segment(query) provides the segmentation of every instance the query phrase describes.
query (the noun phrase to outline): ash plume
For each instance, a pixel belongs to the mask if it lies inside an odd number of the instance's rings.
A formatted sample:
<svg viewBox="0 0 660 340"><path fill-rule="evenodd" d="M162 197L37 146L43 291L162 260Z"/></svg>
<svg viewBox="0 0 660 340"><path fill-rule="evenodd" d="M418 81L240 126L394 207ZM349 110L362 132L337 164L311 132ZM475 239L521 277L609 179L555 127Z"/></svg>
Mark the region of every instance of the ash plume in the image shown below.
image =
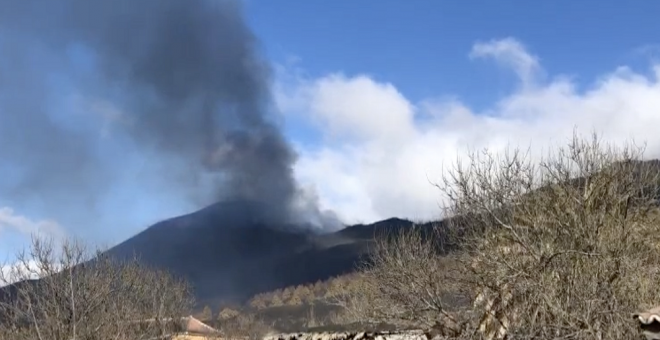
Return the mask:
<svg viewBox="0 0 660 340"><path fill-rule="evenodd" d="M268 65L260 56L257 40L244 21L240 2L227 0L104 0L20 1L1 0L0 20L0 169L16 175L11 185L0 186L8 198L21 202L38 199L65 204L96 202L120 180L109 168L123 162L125 157L143 158L151 171L148 176L162 184L180 188L181 192L206 204L220 200L237 199L256 200L267 203L276 214L269 216L281 223L294 219L293 203L305 198L295 182L292 169L297 156L283 136L273 116L269 91L270 73ZM307 202L304 215L308 219L327 220L314 204Z"/></svg>

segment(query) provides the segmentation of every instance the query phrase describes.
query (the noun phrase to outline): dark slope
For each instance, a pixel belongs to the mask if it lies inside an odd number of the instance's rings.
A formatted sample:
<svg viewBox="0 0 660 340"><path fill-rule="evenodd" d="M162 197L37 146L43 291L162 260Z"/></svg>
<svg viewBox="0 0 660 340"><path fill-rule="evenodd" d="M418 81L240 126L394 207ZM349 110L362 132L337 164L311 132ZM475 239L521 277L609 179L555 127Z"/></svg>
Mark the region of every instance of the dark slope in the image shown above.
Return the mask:
<svg viewBox="0 0 660 340"><path fill-rule="evenodd" d="M332 233L319 233L303 226L269 224L268 209L262 205L254 202L236 201L215 204L193 213L158 222L140 233L108 250L106 254L119 259L126 259L137 255L145 264L167 270L176 275L184 277L191 283L198 305L217 306L219 302L242 301L256 294L294 285L311 283L353 271L367 250L375 235L381 232L393 232L413 225L410 221L393 218L370 224L353 225ZM14 291L14 286L0 288L0 299ZM27 284L23 282L15 285Z"/></svg>
<svg viewBox="0 0 660 340"><path fill-rule="evenodd" d="M147 264L166 269L177 275L187 278L192 285L199 304L213 304L229 300L243 300L255 294L287 286L313 282L352 271L373 238L376 229L391 230L412 225L409 220L391 219L372 224L352 226L337 232L321 234L312 232L303 226L273 225L268 223L268 217L263 206L253 202L231 202L215 204L194 213L159 222L133 237L107 251L110 255L120 258L136 255Z"/></svg>
<svg viewBox="0 0 660 340"><path fill-rule="evenodd" d="M199 304L215 306L220 301L245 299L257 293L299 284L314 282L354 270L355 265L368 248L369 243L377 233L394 231L413 225L410 221L393 218L370 224L354 225L333 233L315 234L303 226L277 225L271 224L267 208L257 203L236 201L215 204L194 213L159 222L107 251L110 255L121 258L137 255L146 263L186 277L193 286ZM634 163L643 170L646 165L653 171L660 171L660 160ZM0 288L0 299L8 297L15 287ZM585 179L575 179L570 182L579 187Z"/></svg>

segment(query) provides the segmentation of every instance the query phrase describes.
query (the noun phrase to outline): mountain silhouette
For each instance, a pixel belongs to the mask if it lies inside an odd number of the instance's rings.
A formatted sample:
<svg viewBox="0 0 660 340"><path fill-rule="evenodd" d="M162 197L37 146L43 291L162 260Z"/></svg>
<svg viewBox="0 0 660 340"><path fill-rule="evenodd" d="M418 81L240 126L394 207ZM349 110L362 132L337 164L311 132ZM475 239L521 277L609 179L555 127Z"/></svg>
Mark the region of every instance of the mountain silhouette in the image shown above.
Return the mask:
<svg viewBox="0 0 660 340"><path fill-rule="evenodd" d="M216 306L222 302L241 302L256 294L294 285L311 283L353 271L358 263L366 253L377 232L393 232L414 225L408 220L393 218L370 224L353 225L334 232L319 232L306 225L285 225L273 223L275 214L266 204L250 201L229 201L214 204L192 213L159 222L114 247L107 250L106 254L119 259L125 259L136 256L147 265L166 270L178 276L184 277L191 284L198 305ZM633 162L633 166L639 170L660 171L660 160L652 160L643 162ZM34 283L27 281L0 289L0 298L15 294L16 285ZM422 228L429 231L432 226L442 226L446 221L423 223ZM568 181L572 186L581 187L587 178L578 178ZM653 190L660 197L659 187L654 185L644 190ZM460 217L456 217L456 225L461 225Z"/></svg>
<svg viewBox="0 0 660 340"><path fill-rule="evenodd" d="M138 256L143 263L158 268L166 269L175 275L185 277L192 286L198 304L212 305L229 301L243 301L255 294L289 286L314 282L353 271L373 239L376 230L392 230L413 225L411 221L393 218L372 224L351 226L335 232L318 232L306 226L292 225L280 225L269 223L267 207L260 203L247 201L232 201L214 204L191 214L173 218L159 222L107 251L108 255L122 259Z"/></svg>
<svg viewBox="0 0 660 340"><path fill-rule="evenodd" d="M198 305L216 306L222 302L241 302L256 294L294 285L311 283L353 271L368 249L377 232L393 232L414 225L408 220L393 218L370 224L353 225L334 232L318 232L306 225L281 225L272 222L273 212L264 204L251 201L230 201L213 204L193 213L161 221L107 251L108 255L121 259L137 256L147 265L167 270L176 275L186 278L191 285ZM660 160L631 162L639 170L660 171ZM0 288L0 299L13 295L17 285L34 283L34 281L27 281ZM587 178L580 177L569 181L572 186L581 187ZM424 230L443 225L445 221L422 224ZM660 191L656 185L644 189L654 191L660 201Z"/></svg>

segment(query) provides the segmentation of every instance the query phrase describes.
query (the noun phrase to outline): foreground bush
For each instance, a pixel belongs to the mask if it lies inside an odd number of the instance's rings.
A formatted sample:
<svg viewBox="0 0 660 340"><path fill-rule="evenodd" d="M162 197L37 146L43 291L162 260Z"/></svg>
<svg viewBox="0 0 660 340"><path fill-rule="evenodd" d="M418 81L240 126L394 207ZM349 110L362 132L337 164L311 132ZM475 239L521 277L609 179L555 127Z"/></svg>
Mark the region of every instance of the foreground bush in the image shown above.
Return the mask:
<svg viewBox="0 0 660 340"><path fill-rule="evenodd" d="M19 255L19 261L0 277L2 283L16 282L13 286L4 287L0 297L0 339L15 340L35 340L106 339L129 340L150 339L180 331L180 317L189 315L193 303L185 283L164 272L147 268L135 260L119 262L111 259L98 252L89 252L80 243L66 242L60 247L54 247L53 243L35 238L29 251Z"/></svg>
<svg viewBox="0 0 660 340"><path fill-rule="evenodd" d="M643 149L632 146L616 147L602 144L597 138L584 139L577 136L565 147L556 149L543 159L535 163L529 155L516 150L499 155L488 152L472 153L466 162L459 162L439 186L448 198L446 213L450 219L441 232L450 234L461 250L453 255L454 266L448 266L442 262L449 259L438 252L437 238L425 239L413 230L396 238L381 239L373 251L373 260L363 267L364 284L352 295L356 299L346 307L362 315L370 315L373 321L433 324L446 335L468 337L537 339L631 339L638 333L629 315L639 307L660 302L660 291L656 288L660 279L660 225L657 220L659 171L658 162L643 162ZM467 292L472 306L470 313L452 312L447 303L447 292Z"/></svg>
<svg viewBox="0 0 660 340"><path fill-rule="evenodd" d="M465 294L458 279L461 274L454 256L443 256L444 248L440 236L435 232L414 227L409 230L404 229L390 234L379 234L370 252L370 256L359 269L359 274L342 287L343 294L337 293L333 295L331 301L345 308L344 315L346 321L368 324L385 324L394 325L400 328L429 328L441 320L455 328L459 326L458 319L449 311L455 311Z"/></svg>

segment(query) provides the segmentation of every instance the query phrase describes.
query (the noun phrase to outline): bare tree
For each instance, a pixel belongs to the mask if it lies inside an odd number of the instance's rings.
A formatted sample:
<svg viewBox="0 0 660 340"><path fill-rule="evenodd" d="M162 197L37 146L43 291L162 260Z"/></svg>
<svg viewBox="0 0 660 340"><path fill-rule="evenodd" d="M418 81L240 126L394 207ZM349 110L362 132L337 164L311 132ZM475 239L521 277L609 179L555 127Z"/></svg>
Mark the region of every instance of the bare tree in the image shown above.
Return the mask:
<svg viewBox="0 0 660 340"><path fill-rule="evenodd" d="M271 332L273 328L269 326L261 319L251 313L243 314L238 313L220 321L220 328L224 339L235 340L261 340L263 337Z"/></svg>
<svg viewBox="0 0 660 340"><path fill-rule="evenodd" d="M104 255L99 251L91 252L79 242L64 242L61 247L54 247L52 241L34 238L30 250L19 254L17 263L7 272L0 274L0 282L13 284L2 289L4 293L0 297L0 316L2 323L0 329L0 339L23 340L56 340L109 339L126 340L158 338L180 330L180 318L190 313L192 303L187 284L165 272L145 267L135 259L128 261L118 261Z"/></svg>
<svg viewBox="0 0 660 340"><path fill-rule="evenodd" d="M441 256L444 251L444 245L437 228L431 229L422 229L417 226L391 233L385 233L377 236L373 247L360 267L359 274L339 291L331 296L333 303L344 307L349 319L355 322L373 324L384 323L409 328L427 328L441 324L448 334L458 334L464 326L455 313L465 295L460 286L460 269L456 265L457 261L450 255Z"/></svg>
<svg viewBox="0 0 660 340"><path fill-rule="evenodd" d="M433 235L421 233L419 229L405 230L398 234L379 238L351 288L332 296L358 322L384 322L413 327L432 327L444 335L493 339L515 338L526 339L628 339L639 332L629 316L640 307L658 304L660 292L654 284L660 281L660 223L658 212L660 161L643 161L643 148L630 144L617 147L603 144L596 135L588 139L575 134L567 146L552 150L537 162L527 153L517 150L496 154L487 151L470 153L466 163L459 161L438 186L448 198L445 208L446 224ZM447 296L462 296L473 304L470 313L455 313ZM451 255L443 254L445 239L458 246Z"/></svg>
<svg viewBox="0 0 660 340"><path fill-rule="evenodd" d="M462 248L468 255L463 264L476 296L475 309L480 312L475 324L487 338L595 339L628 339L637 332L629 317L640 305L660 302L657 284L660 280L660 225L657 217L658 205L659 164L653 161L643 161L643 149L630 144L618 147L603 144L595 134L591 140L575 136L568 146L556 150L536 164L528 154L517 150L498 155L486 151L471 154L467 163L458 162L441 187L449 199L447 214L454 217L452 230L460 230Z"/></svg>

